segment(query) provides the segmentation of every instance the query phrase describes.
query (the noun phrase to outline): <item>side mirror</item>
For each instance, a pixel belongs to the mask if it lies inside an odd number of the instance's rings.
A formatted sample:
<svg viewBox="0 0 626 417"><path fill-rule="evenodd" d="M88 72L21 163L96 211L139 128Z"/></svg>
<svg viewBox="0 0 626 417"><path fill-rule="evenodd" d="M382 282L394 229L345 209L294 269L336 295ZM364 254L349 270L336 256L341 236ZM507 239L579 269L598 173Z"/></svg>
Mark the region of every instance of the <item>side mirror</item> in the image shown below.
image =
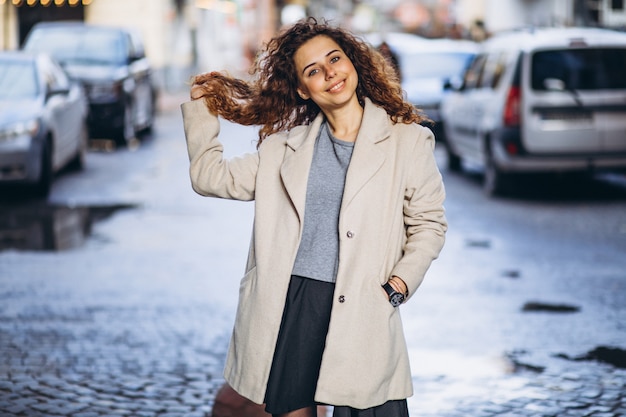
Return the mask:
<svg viewBox="0 0 626 417"><path fill-rule="evenodd" d="M63 95L65 96L69 94L70 90L69 88L59 88L57 89L53 89L49 90L46 94L46 101L47 101L52 97L58 95Z"/></svg>
<svg viewBox="0 0 626 417"><path fill-rule="evenodd" d="M450 78L445 80L443 86L444 90L460 91L461 90L463 85L463 81L460 77L456 76Z"/></svg>
<svg viewBox="0 0 626 417"><path fill-rule="evenodd" d="M128 63L130 64L139 60L143 59L144 55L142 54L133 54L128 57Z"/></svg>

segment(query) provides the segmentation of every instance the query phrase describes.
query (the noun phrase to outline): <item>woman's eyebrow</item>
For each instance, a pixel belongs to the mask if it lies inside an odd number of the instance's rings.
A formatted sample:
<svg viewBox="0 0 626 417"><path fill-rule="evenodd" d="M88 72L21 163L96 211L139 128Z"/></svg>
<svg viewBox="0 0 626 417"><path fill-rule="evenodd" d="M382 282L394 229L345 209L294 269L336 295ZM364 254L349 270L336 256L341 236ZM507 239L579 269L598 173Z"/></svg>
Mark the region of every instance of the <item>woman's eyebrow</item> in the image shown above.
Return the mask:
<svg viewBox="0 0 626 417"><path fill-rule="evenodd" d="M309 64L303 68L302 73L305 73L308 68L316 64L316 62L314 62ZM324 56L327 57L335 52L338 52L339 50L340 49L335 49L330 51Z"/></svg>

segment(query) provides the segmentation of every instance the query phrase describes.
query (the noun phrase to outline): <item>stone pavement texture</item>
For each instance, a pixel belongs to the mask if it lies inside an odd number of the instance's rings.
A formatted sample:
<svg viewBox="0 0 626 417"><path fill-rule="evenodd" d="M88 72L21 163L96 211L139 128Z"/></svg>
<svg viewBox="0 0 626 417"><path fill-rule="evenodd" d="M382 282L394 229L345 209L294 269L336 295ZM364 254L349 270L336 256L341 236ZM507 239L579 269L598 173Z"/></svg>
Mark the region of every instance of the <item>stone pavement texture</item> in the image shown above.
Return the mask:
<svg viewBox="0 0 626 417"><path fill-rule="evenodd" d="M221 302L220 287L206 282L193 262L210 251L225 259L231 255L219 246L193 247L180 243L190 238L184 231L202 224L194 209L184 212L149 201L150 213L145 208L118 213L112 220L95 228L93 237L85 248L61 253L0 252L0 416L5 417L104 417L180 417L209 416L214 396L223 381L221 375L231 325L233 300ZM513 353L511 357L473 360L469 354L459 364L447 359L444 352L423 354L418 351L415 356L437 359L442 371L415 373L415 394L409 401L412 417L548 417L611 417L626 416L626 369L596 361L555 359L549 369L537 369L525 362L524 352ZM124 233L139 223L148 228L157 224L165 235L149 234L136 241ZM169 98L167 111L177 112L178 97ZM228 230L212 230L219 239L229 239ZM163 266L175 256L175 270ZM177 256L171 252L182 245ZM166 174L151 172L156 177Z"/></svg>

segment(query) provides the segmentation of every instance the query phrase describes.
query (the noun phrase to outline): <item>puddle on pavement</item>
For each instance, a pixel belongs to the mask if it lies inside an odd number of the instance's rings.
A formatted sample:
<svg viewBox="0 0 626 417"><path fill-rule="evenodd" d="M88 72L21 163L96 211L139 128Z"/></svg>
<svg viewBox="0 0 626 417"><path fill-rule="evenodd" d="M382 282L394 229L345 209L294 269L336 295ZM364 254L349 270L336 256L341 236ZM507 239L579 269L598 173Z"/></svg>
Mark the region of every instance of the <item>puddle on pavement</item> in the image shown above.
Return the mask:
<svg viewBox="0 0 626 417"><path fill-rule="evenodd" d="M511 358L506 355L469 355L462 350L438 350L416 349L409 349L410 360L412 368L418 370L418 374L424 377L431 377L444 375L451 378L473 380L489 377L497 377L514 372L514 364Z"/></svg>
<svg viewBox="0 0 626 417"><path fill-rule="evenodd" d="M26 204L11 206L0 206L0 251L12 249L26 251L61 251L76 248L82 246L90 235L93 223L107 218L119 210L137 208L133 205L123 205L79 206L73 207L58 205L36 204Z"/></svg>
<svg viewBox="0 0 626 417"><path fill-rule="evenodd" d="M594 361L612 365L617 368L626 369L626 349L623 349L615 347L599 346L594 349L586 353L586 354L573 357L563 354L555 355L558 357L569 360L576 361Z"/></svg>
<svg viewBox="0 0 626 417"><path fill-rule="evenodd" d="M581 308L579 306L564 304L557 304L540 302L530 301L525 303L521 310L524 312L537 312L560 313L575 313L579 312Z"/></svg>
<svg viewBox="0 0 626 417"><path fill-rule="evenodd" d="M521 357L527 353L524 351L513 351L505 354L505 358L506 357L510 366L509 373L531 372L532 373L541 373L545 370L545 366L537 365L521 361Z"/></svg>
<svg viewBox="0 0 626 417"><path fill-rule="evenodd" d="M468 247L473 248L491 249L491 241L487 239L466 239L465 245Z"/></svg>
<svg viewBox="0 0 626 417"><path fill-rule="evenodd" d="M506 278L515 279L517 279L521 277L521 271L512 269L508 270L506 270L502 271L501 275Z"/></svg>

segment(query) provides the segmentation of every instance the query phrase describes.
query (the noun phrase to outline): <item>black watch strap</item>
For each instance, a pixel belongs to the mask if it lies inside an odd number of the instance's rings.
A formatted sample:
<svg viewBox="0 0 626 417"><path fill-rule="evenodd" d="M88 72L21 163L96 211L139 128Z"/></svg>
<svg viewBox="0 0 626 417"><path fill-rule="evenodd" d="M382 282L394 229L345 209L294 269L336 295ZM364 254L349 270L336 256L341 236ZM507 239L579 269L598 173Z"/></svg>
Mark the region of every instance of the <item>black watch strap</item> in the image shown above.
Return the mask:
<svg viewBox="0 0 626 417"><path fill-rule="evenodd" d="M386 283L382 285L383 289L386 291L389 296L391 296L395 293L397 293L397 291L393 288L389 282L386 282Z"/></svg>

